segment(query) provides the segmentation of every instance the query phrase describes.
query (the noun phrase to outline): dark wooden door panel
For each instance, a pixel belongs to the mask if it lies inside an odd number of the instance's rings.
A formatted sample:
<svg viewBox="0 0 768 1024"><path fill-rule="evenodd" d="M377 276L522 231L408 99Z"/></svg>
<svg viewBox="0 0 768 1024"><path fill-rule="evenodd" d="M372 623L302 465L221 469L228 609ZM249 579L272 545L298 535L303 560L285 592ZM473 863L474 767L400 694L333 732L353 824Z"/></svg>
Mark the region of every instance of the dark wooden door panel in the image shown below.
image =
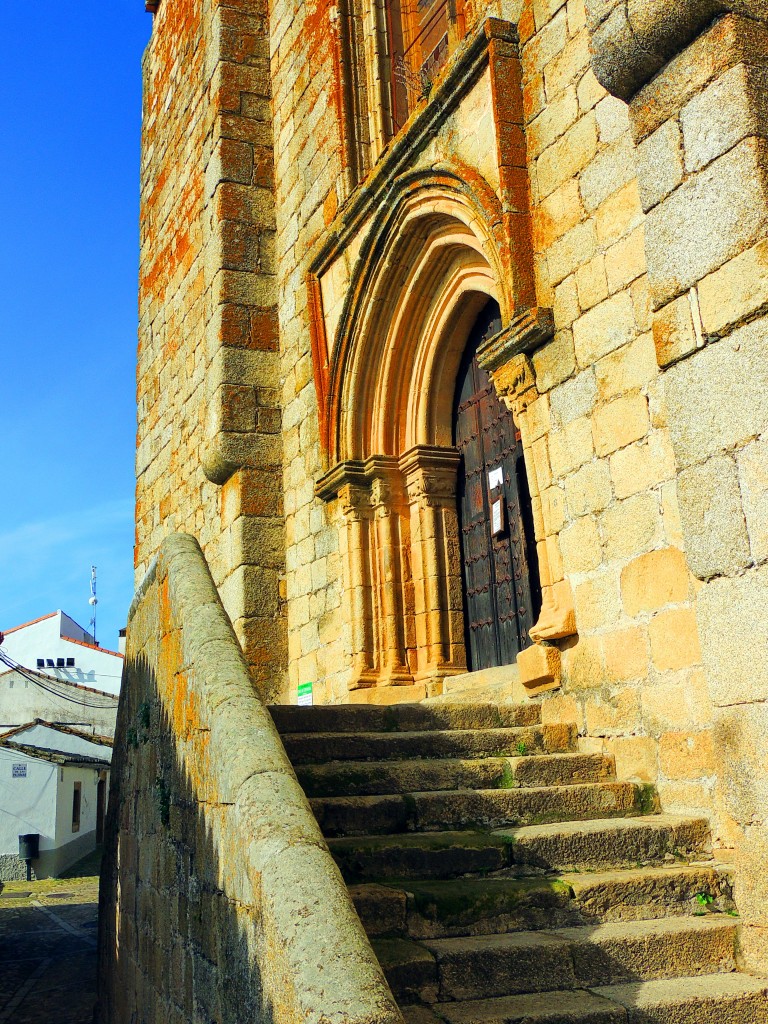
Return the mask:
<svg viewBox="0 0 768 1024"><path fill-rule="evenodd" d="M458 493L469 667L476 669L512 663L521 649L529 645L528 631L534 623L541 604L528 490L521 443L511 414L498 397L488 374L479 366L475 353L484 339L501 330L498 306L492 301L481 314L469 340L457 382L455 405L455 443L462 456ZM503 504L499 518L503 529L495 531L492 519L494 502Z"/></svg>

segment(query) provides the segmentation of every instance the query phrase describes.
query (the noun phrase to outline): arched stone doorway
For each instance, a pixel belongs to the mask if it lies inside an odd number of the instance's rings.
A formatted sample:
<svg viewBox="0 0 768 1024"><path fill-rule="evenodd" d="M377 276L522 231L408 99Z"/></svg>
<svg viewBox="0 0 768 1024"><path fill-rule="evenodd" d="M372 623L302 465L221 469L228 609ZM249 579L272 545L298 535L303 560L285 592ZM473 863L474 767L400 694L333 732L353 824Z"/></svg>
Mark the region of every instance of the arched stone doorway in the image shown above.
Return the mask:
<svg viewBox="0 0 768 1024"><path fill-rule="evenodd" d="M409 695L439 693L445 677L467 672L466 615L457 495L460 455L455 446L454 396L465 350L474 326L490 302L495 303L495 325L487 324L479 356L486 374L495 370L487 361L519 325L515 318L517 267L506 272L491 224L497 224L501 212L470 199L465 186L453 178L416 189L412 183L363 248L351 273L338 263L321 276L317 298L322 330L313 343L318 394L323 409L321 431L329 467L316 486L316 494L330 504L339 527L349 688L410 687ZM516 443L510 471L526 494L523 445L532 501L524 500L512 519L516 525L534 508L534 524L518 531L525 540L525 564L539 563L546 595L548 574L538 486L524 430L522 444L513 424L508 430ZM506 628L516 641L502 645L490 664L513 663L516 651L527 645L538 610L538 582L529 594L509 596L515 611ZM508 423L515 423L507 410L495 377L489 389ZM508 573L513 590L529 575L520 565ZM536 314L525 310L521 315L536 325Z"/></svg>
<svg viewBox="0 0 768 1024"><path fill-rule="evenodd" d="M458 529L461 555L467 663L471 671L514 663L520 651L531 644L529 633L541 611L541 595L531 502L520 434L506 405L499 398L489 375L478 360L478 348L502 330L499 305L491 299L481 311L470 334L457 378L453 422L454 444L459 453L457 492Z"/></svg>

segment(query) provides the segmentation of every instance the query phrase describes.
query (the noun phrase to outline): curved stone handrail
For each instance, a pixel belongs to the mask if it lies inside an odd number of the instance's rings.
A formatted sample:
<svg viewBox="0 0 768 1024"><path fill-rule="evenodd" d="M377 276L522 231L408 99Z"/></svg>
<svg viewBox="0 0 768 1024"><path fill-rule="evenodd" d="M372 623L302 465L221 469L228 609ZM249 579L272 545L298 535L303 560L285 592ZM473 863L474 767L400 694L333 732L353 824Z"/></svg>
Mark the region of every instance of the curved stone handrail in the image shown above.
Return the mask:
<svg viewBox="0 0 768 1024"><path fill-rule="evenodd" d="M102 889L99 1019L115 1024L136 1020L189 1019L209 1000L219 1007L221 1019L320 1024L402 1024L402 1019L269 714L252 685L246 663L196 539L182 533L167 538L135 599L130 614L124 690L119 712ZM157 954L157 946L169 945L167 962Z"/></svg>

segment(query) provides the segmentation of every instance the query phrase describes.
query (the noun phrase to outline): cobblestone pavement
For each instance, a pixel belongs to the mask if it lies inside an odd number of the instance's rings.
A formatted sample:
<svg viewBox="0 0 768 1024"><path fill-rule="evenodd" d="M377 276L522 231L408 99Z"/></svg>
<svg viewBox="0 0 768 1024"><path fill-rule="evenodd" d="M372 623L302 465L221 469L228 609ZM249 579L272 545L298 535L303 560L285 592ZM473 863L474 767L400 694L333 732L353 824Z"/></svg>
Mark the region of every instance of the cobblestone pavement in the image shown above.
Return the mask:
<svg viewBox="0 0 768 1024"><path fill-rule="evenodd" d="M0 894L0 1024L92 1024L96 990L96 949L99 877L80 877L27 883L17 882L7 884ZM29 893L19 899L14 894Z"/></svg>

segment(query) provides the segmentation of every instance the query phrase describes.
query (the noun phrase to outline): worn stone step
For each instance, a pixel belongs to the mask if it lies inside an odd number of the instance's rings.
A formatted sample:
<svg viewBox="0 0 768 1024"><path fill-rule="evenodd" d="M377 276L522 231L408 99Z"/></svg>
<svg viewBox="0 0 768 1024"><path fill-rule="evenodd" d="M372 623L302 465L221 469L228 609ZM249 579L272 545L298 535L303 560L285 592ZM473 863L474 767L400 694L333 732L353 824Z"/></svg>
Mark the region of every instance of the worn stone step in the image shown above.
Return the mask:
<svg viewBox="0 0 768 1024"><path fill-rule="evenodd" d="M346 881L351 884L369 881L373 882L387 880L453 878L471 874L487 874L509 869L511 865L511 843L503 836L468 830L464 831L335 838L328 839L328 846Z"/></svg>
<svg viewBox="0 0 768 1024"><path fill-rule="evenodd" d="M705 865L662 866L610 871L558 875L561 883L570 889L584 923L639 920L685 915L734 911L731 879L727 871Z"/></svg>
<svg viewBox="0 0 768 1024"><path fill-rule="evenodd" d="M594 993L599 997L607 999L623 1008L627 1024L764 1024L768 1019L768 980L739 973L731 973L601 987ZM460 1024L471 1024L467 1019ZM484 1017L484 1024L490 1023Z"/></svg>
<svg viewBox="0 0 768 1024"><path fill-rule="evenodd" d="M590 988L627 982L735 971L735 924L730 918L690 919L621 923L556 930L431 940L421 943L395 942L401 952L396 970L391 977L383 967L397 999L411 998L398 986L400 977L419 975L424 987L417 995L424 1000L436 985L439 1000L466 1000L572 988ZM424 958L424 948L434 957L434 967ZM406 950L411 949L412 965L406 969Z"/></svg>
<svg viewBox="0 0 768 1024"><path fill-rule="evenodd" d="M303 733L358 733L509 728L536 725L541 722L541 710L538 704L499 705L485 702L430 705L417 704L397 704L386 707L345 705L307 707L272 705L269 710L280 734Z"/></svg>
<svg viewBox="0 0 768 1024"><path fill-rule="evenodd" d="M528 826L493 831L492 836L510 844L512 862L520 869L562 871L604 870L664 863L669 856L681 861L699 858L709 850L710 836L707 819L679 815L659 814L636 818L622 818Z"/></svg>
<svg viewBox="0 0 768 1024"><path fill-rule="evenodd" d="M400 1004L419 1003L435 1003L438 997L438 982L437 965L433 954L423 946L407 940L399 939L373 939L371 944L394 997Z"/></svg>
<svg viewBox="0 0 768 1024"><path fill-rule="evenodd" d="M370 761L411 759L415 757L430 758L478 758L572 751L576 738L576 727L572 725L523 726L522 727L467 730L443 730L379 733L293 733L284 735L283 740L288 755L296 766L333 761Z"/></svg>
<svg viewBox="0 0 768 1024"><path fill-rule="evenodd" d="M611 780L616 776L612 757L598 754L565 753L519 757L489 757L471 760L463 759L336 762L296 766L297 775L307 797L372 795L466 789L507 789L531 787L570 785Z"/></svg>
<svg viewBox="0 0 768 1024"><path fill-rule="evenodd" d="M582 923L577 907L572 900L570 887L556 877L524 878L453 879L449 880L404 882L400 886L373 884L350 887L350 893L366 930L371 937L389 935L419 939L492 934L516 931L541 929Z"/></svg>
<svg viewBox="0 0 768 1024"><path fill-rule="evenodd" d="M670 855L679 860L699 858L706 853L709 843L709 827L706 819L661 814L638 818L612 819L530 826L487 833L473 830L335 838L328 839L328 845L348 882L454 878L466 875L485 875L502 872L516 876L556 871L596 871L643 865L663 864Z"/></svg>
<svg viewBox="0 0 768 1024"><path fill-rule="evenodd" d="M467 878L382 884L371 883L350 887L350 893L369 936L397 936L418 939L482 935L622 921L646 920L699 915L704 917L733 911L730 880L722 871L706 866L677 866L519 878Z"/></svg>
<svg viewBox="0 0 768 1024"><path fill-rule="evenodd" d="M438 1021L448 1024L627 1024L626 1010L617 1003L599 995L579 990L566 990L490 999L439 1004L432 1007L430 1011ZM410 1016L410 1009L405 1009L406 1024L432 1024L422 1018Z"/></svg>
<svg viewBox="0 0 768 1024"><path fill-rule="evenodd" d="M312 798L309 803L325 836L365 835L471 827L492 829L507 825L524 825L546 822L579 821L588 819L641 814L649 809L646 805L647 789L631 783L607 782L573 786L499 790L464 790L379 796Z"/></svg>

